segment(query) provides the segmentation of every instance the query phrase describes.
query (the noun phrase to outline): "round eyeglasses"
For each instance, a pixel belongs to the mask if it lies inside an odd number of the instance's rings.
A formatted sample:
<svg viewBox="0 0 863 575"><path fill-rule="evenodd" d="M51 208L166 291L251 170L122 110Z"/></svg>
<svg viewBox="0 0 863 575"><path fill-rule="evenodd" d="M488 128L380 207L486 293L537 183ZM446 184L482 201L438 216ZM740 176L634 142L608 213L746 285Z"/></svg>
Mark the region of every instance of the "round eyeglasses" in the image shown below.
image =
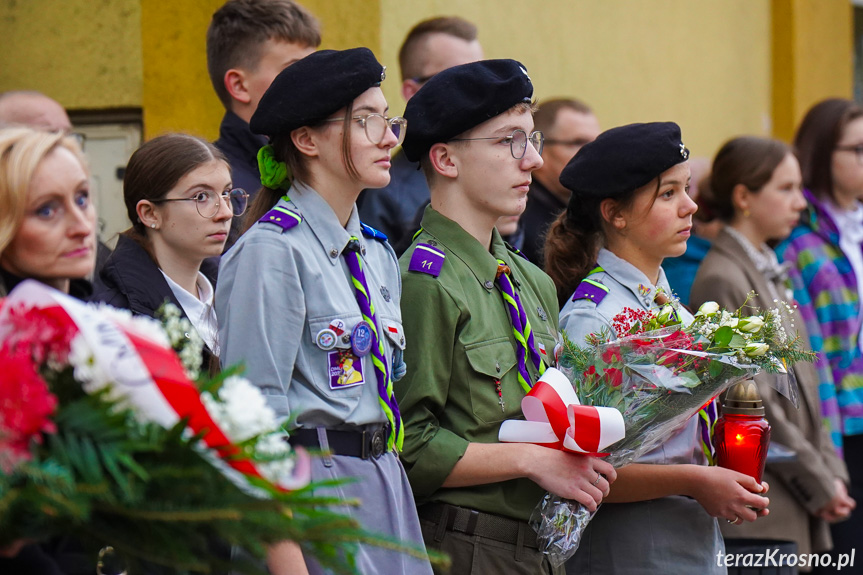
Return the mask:
<svg viewBox="0 0 863 575"><path fill-rule="evenodd" d="M227 190L219 194L209 190L197 192L194 196L187 198L173 198L169 199L149 200L153 203L173 202L182 201L193 201L200 216L208 219L213 217L218 213L221 203L220 198L229 204L234 216L239 216L243 214L247 208L249 196L247 192L239 187L234 189Z"/></svg>
<svg viewBox="0 0 863 575"><path fill-rule="evenodd" d="M449 141L466 141L489 140L496 140L502 143L508 143L510 146L511 154L514 159L522 159L525 155L528 140L540 156L544 146L544 137L543 133L539 131L535 131L528 135L524 130L515 129L510 136L502 137L464 138L454 138Z"/></svg>
<svg viewBox="0 0 863 575"><path fill-rule="evenodd" d="M387 128L391 130L398 140L397 145L399 145L404 141L407 125L407 120L402 117L396 117L390 118L380 114L374 113L364 115L354 116L352 118L358 121L364 129L366 136L370 142L376 145L380 144L385 137ZM345 118L332 118L324 120L324 122L343 122Z"/></svg>
<svg viewBox="0 0 863 575"><path fill-rule="evenodd" d="M863 144L859 144L855 145L850 145L836 146L835 150L840 151L851 152L855 153L858 164L863 165Z"/></svg>

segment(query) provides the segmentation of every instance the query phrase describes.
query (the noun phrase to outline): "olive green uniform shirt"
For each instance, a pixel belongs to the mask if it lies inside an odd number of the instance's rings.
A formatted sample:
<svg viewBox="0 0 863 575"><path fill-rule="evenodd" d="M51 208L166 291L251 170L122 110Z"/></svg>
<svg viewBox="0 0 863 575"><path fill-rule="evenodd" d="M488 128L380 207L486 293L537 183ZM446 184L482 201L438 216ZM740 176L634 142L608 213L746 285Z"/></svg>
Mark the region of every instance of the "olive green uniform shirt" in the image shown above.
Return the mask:
<svg viewBox="0 0 863 575"><path fill-rule="evenodd" d="M418 505L430 502L443 502L526 521L544 492L536 483L524 478L491 484L456 488L441 487L471 442L496 444L500 425L505 419L523 419L520 403L525 394L517 379L516 343L507 308L495 281L498 258L505 261L512 270L511 276L544 358L553 357L558 335L557 299L553 281L538 268L508 249L495 228L489 251L458 225L428 206L422 221L423 230L400 260L403 285L402 314L407 343L405 354L408 375L394 385L407 431L402 456ZM447 254L439 276L408 270L416 243L430 244ZM504 409L495 385L500 380ZM537 374L528 360L533 382Z"/></svg>

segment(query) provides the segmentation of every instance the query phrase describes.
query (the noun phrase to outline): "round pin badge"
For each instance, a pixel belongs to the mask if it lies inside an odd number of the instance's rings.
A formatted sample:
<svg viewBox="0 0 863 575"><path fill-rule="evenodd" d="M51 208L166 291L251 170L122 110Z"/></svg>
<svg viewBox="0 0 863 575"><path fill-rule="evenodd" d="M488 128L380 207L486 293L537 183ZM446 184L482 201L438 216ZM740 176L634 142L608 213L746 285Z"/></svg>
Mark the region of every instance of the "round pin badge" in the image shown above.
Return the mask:
<svg viewBox="0 0 863 575"><path fill-rule="evenodd" d="M371 351L372 343L372 330L370 324L365 321L361 321L356 324L351 333L351 346L353 353L359 357L362 357L366 355Z"/></svg>
<svg viewBox="0 0 863 575"><path fill-rule="evenodd" d="M321 349L325 351L333 350L337 343L337 335L332 329L326 328L319 331L316 336L316 345Z"/></svg>

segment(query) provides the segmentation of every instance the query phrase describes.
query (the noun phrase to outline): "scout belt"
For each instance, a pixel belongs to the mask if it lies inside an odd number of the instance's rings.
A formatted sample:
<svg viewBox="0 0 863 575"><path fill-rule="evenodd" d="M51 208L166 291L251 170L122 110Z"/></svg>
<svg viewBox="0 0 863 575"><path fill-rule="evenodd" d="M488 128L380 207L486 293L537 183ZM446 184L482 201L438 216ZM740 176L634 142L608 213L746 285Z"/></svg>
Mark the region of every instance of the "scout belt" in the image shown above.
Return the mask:
<svg viewBox="0 0 863 575"><path fill-rule="evenodd" d="M319 430L325 434L329 451L336 455L358 457L362 459L379 458L385 453L389 431L389 426L385 425L380 427L371 429L341 430L336 430L321 428L300 428L289 432L289 443L294 446L301 446L314 449L321 449L325 447L320 443Z"/></svg>
<svg viewBox="0 0 863 575"><path fill-rule="evenodd" d="M419 507L418 514L420 518L431 522L446 530L460 532L469 535L474 535L514 545L534 548L538 548L536 533L526 522L482 512L472 509L441 503L432 503Z"/></svg>

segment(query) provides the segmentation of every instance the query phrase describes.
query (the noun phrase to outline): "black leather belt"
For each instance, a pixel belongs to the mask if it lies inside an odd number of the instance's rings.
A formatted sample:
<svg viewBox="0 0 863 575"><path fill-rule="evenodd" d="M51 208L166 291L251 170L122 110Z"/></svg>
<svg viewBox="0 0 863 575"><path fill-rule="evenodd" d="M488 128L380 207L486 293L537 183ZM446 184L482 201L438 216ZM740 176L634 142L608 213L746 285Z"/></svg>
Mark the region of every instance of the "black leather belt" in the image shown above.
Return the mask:
<svg viewBox="0 0 863 575"><path fill-rule="evenodd" d="M534 548L538 548L536 533L526 522L443 503L432 503L418 507L418 514L420 518L434 523L447 530L460 532L469 535L475 535L514 545Z"/></svg>
<svg viewBox="0 0 863 575"><path fill-rule="evenodd" d="M378 459L385 453L389 431L389 425L373 429L341 430L321 429L326 435L328 448L333 454L367 459L371 458ZM323 448L320 441L317 428L300 428L289 432L289 443L294 446L301 446L316 449Z"/></svg>

